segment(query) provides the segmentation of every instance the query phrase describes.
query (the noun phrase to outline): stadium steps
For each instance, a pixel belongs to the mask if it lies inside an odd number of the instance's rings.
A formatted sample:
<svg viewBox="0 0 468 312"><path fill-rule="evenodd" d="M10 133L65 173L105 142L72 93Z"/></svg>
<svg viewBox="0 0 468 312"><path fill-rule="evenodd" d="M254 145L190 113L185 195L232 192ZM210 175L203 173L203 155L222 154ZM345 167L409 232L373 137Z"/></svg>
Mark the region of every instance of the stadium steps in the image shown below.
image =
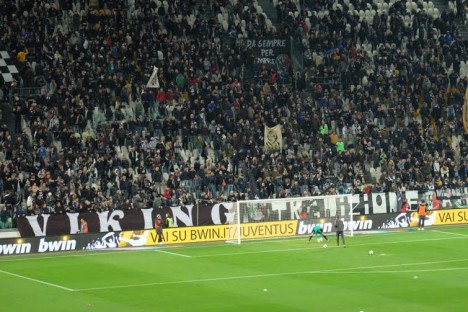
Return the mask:
<svg viewBox="0 0 468 312"><path fill-rule="evenodd" d="M271 21L274 26L277 26L277 14L276 9L272 1L273 0L257 0L258 5L262 7L263 11L268 17Z"/></svg>
<svg viewBox="0 0 468 312"><path fill-rule="evenodd" d="M29 140L30 143L33 144L33 138L31 130L28 124L24 118L22 116L21 121L21 130L28 136Z"/></svg>
<svg viewBox="0 0 468 312"><path fill-rule="evenodd" d="M291 60L293 71L295 74L302 72L304 67L302 57L303 59L302 43L299 41L291 38ZM268 17L276 28L276 29L280 29L277 18L277 13L275 5L278 2L275 0L257 0L258 5L261 6L264 12Z"/></svg>
<svg viewBox="0 0 468 312"><path fill-rule="evenodd" d="M438 128L435 122L435 120L431 119L431 126L433 129L434 136L434 140L438 140Z"/></svg>
<svg viewBox="0 0 468 312"><path fill-rule="evenodd" d="M455 23L459 31L460 36L463 41L468 41L468 24L464 23L463 17L461 20L455 20ZM446 0L431 0L434 5L434 7L438 9L440 13L441 13L445 11L449 11L448 5Z"/></svg>
<svg viewBox="0 0 468 312"><path fill-rule="evenodd" d="M11 102L6 102L8 101L3 102L1 96L0 98L0 120L1 122L6 124L12 137L12 140L16 141L16 137L17 138L19 134L16 134L14 130L15 129L14 122L14 118L8 118L11 116L13 117L12 108ZM22 119L22 123L21 128L24 129L24 122ZM0 92L1 94L1 89Z"/></svg>

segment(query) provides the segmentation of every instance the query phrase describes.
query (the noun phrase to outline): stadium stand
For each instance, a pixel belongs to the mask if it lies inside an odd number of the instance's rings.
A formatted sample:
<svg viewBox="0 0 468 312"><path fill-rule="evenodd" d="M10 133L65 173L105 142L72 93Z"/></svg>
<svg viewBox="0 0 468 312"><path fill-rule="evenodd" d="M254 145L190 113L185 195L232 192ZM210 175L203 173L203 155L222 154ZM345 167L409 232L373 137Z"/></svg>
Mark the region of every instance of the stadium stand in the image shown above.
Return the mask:
<svg viewBox="0 0 468 312"><path fill-rule="evenodd" d="M467 1L449 1L443 11L431 1L293 0L276 1L236 0L173 1L145 0L55 1L51 0L1 1L0 50L15 56L18 78L3 82L1 96L4 103L0 136L0 196L12 218L16 215L114 209L135 209L180 203L189 204L199 199L216 201L326 194L372 192L468 186L468 137L463 128L462 111L468 76L467 53L456 20L463 20L467 13ZM292 55L273 68L257 65L248 38L291 38ZM264 150L264 126L282 125L282 151Z"/></svg>

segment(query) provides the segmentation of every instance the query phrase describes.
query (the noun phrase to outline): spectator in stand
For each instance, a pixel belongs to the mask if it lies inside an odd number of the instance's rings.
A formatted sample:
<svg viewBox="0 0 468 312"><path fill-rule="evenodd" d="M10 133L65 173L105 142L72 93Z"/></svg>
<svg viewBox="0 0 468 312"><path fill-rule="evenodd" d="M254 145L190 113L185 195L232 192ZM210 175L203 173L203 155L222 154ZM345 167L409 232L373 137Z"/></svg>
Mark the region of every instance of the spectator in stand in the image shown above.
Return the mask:
<svg viewBox="0 0 468 312"><path fill-rule="evenodd" d="M408 201L409 200L405 199L402 204L401 207L401 212L405 213L409 211L410 210L410 206Z"/></svg>
<svg viewBox="0 0 468 312"><path fill-rule="evenodd" d="M22 48L17 54L17 59L19 64L23 66L26 61L26 58L29 53L29 50L26 48Z"/></svg>
<svg viewBox="0 0 468 312"><path fill-rule="evenodd" d="M88 233L89 229L88 228L88 224L86 220L82 218L80 220L80 233Z"/></svg>
<svg viewBox="0 0 468 312"><path fill-rule="evenodd" d="M0 212L0 229L7 229L12 227L12 210L7 209L6 205L5 207L4 205Z"/></svg>

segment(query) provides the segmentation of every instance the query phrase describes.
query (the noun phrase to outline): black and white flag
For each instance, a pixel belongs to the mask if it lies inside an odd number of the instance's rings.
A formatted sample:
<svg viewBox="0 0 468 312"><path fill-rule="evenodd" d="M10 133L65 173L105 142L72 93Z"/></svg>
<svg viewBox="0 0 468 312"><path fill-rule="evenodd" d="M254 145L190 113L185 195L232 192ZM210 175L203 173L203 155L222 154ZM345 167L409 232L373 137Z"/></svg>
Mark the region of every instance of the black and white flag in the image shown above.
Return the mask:
<svg viewBox="0 0 468 312"><path fill-rule="evenodd" d="M158 69L155 65L153 68L153 71L147 83L146 87L149 88L159 88L160 86L158 77L157 72L158 74Z"/></svg>

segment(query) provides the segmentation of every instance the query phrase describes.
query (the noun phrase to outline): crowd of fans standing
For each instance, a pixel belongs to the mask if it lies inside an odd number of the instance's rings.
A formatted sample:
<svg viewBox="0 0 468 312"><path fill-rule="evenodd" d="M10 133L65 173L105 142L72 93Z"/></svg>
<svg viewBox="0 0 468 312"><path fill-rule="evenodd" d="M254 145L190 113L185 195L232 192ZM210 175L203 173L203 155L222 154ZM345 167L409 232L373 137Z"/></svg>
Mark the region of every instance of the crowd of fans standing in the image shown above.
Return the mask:
<svg viewBox="0 0 468 312"><path fill-rule="evenodd" d="M163 1L135 0L89 1L0 0L0 50L7 50L17 56L21 79L16 86L4 86L4 100L11 103L11 116L4 115L0 135L0 194L5 207L0 213L2 221L17 215L115 209L137 209L169 205L194 204L197 200L234 201L238 199L271 198L354 192L380 192L468 187L468 144L461 117L467 79L459 76L461 64L468 59L451 14L444 12L437 19L421 10L408 13L402 1L395 1L386 12L380 12L370 20L362 19L347 6L351 3L356 11L368 9L366 1L301 1L300 10L293 0L275 2L279 21L274 28L256 8L256 0ZM298 73L268 68L256 69L252 55L243 42L246 37L286 37L294 37L304 51L304 71ZM282 125L283 151L268 151L263 148L263 126ZM37 96L7 98L20 87L41 88ZM158 67L159 89L145 87L154 66ZM217 18L227 12L228 27Z"/></svg>

